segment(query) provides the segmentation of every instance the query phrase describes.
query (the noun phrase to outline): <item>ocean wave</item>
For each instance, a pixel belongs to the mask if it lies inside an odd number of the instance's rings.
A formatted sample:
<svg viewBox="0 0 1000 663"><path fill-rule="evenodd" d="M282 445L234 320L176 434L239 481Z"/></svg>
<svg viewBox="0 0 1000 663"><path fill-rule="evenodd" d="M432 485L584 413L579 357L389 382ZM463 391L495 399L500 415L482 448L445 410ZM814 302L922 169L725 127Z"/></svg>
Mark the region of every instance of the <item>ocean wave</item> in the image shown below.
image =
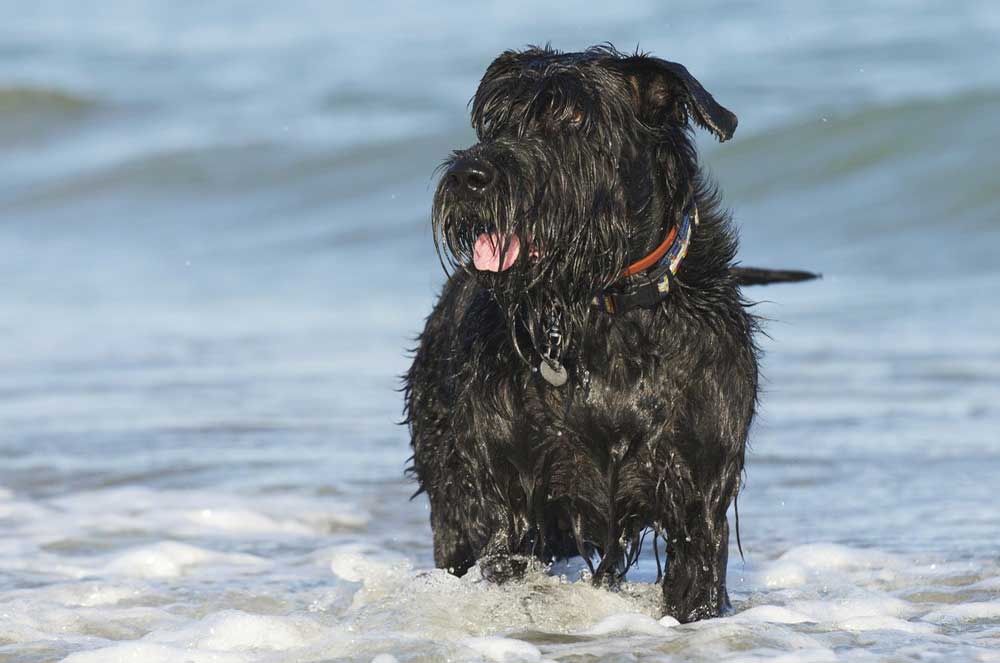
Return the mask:
<svg viewBox="0 0 1000 663"><path fill-rule="evenodd" d="M808 120L800 119L740 138L721 148L710 150L710 161L726 184L726 193L747 200L761 200L778 193L840 187L858 177L871 177L884 187L891 180L905 184L908 175L931 169L949 181L967 178L988 164L996 165L996 152L978 148L1000 138L1000 127L992 120L1000 111L1000 90L973 90L941 98L917 98L886 104L873 103L846 111L818 111ZM952 158L961 161L965 168L942 168L943 162ZM952 190L951 184L942 184L939 189ZM1000 195L995 187L989 187L994 196Z"/></svg>
<svg viewBox="0 0 1000 663"><path fill-rule="evenodd" d="M21 114L33 114L41 112L55 112L67 114L77 114L85 112L100 105L97 100L82 94L54 88L27 86L0 87L0 118L5 118L10 115Z"/></svg>
<svg viewBox="0 0 1000 663"><path fill-rule="evenodd" d="M53 88L22 86L0 87L0 147L13 148L29 146L34 150L40 141L61 135L82 123L102 105L95 99L74 92Z"/></svg>

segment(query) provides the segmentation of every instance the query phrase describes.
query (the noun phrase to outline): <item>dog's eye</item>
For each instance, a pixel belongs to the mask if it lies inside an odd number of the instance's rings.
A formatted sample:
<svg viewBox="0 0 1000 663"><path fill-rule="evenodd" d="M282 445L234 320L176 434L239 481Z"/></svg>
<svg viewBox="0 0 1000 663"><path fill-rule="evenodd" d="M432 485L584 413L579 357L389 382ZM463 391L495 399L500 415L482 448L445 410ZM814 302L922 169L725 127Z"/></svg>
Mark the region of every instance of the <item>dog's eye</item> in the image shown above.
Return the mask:
<svg viewBox="0 0 1000 663"><path fill-rule="evenodd" d="M572 128L578 128L583 125L584 116L582 111L575 111L568 121L568 126Z"/></svg>

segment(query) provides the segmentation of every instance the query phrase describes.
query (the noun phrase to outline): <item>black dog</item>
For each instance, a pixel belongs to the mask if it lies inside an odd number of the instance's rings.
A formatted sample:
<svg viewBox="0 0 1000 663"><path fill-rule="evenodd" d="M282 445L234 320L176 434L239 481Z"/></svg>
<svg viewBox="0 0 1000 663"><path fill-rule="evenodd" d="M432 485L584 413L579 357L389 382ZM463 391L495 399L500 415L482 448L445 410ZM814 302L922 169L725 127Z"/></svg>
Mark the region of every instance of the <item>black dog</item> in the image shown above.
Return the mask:
<svg viewBox="0 0 1000 663"><path fill-rule="evenodd" d="M717 615L728 605L725 581L729 533L726 513L739 488L747 436L757 397L758 367L754 318L747 312L738 285L810 278L810 273L735 269L736 238L714 191L699 171L689 119L726 141L738 123L681 65L642 55L627 56L610 47L596 47L581 53L560 53L548 48L504 53L490 65L472 102L472 121L480 142L450 157L434 199L433 223L440 256L454 269L420 338L414 362L405 379L406 408L414 452L411 470L430 499L436 565L460 575L478 561L486 575L501 580L523 571L528 560L600 555L593 581L615 584L638 558L646 532L665 539L667 563L663 579L665 612L684 622Z"/></svg>

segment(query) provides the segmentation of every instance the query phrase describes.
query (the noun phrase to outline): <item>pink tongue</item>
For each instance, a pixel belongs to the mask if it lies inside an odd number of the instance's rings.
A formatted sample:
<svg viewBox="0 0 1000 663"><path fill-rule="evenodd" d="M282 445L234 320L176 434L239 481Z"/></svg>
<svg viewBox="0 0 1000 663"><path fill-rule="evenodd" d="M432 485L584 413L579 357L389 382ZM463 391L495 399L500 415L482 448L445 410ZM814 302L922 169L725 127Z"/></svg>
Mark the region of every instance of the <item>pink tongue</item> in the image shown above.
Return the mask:
<svg viewBox="0 0 1000 663"><path fill-rule="evenodd" d="M517 259L520 251L520 242L517 235L511 235L506 242L506 247L501 246L503 243L496 232L481 234L475 243L473 261L476 268L481 271L489 271L498 272L508 270ZM500 262L500 252L505 248L502 266Z"/></svg>

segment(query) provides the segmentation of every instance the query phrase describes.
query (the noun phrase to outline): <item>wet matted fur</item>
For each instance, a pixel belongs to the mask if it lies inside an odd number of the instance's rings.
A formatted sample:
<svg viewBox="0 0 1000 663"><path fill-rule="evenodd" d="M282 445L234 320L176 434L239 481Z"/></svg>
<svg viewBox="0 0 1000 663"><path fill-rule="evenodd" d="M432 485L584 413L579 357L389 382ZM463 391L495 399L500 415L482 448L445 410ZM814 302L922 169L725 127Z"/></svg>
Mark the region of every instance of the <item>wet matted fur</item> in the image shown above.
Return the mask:
<svg viewBox="0 0 1000 663"><path fill-rule="evenodd" d="M581 554L592 567L594 583L617 584L638 557L646 534L665 542L664 611L684 622L717 615L726 607L727 511L739 490L746 442L758 394L758 352L754 342L755 322L740 294L740 272L732 268L737 246L730 220L699 168L692 136L692 122L726 141L738 122L679 64L603 46L566 54L545 47L501 54L489 67L470 106L479 143L451 155L434 197L433 223L440 256L451 274L421 336L405 384L406 413L414 452L410 471L430 500L436 566L461 574L479 561L485 575L501 581L520 572L532 557L544 561ZM668 296L654 306L611 315L592 305L593 295L620 282L623 268L652 251L696 207L699 221ZM568 374L567 384L553 387L538 371L543 356L551 356L551 328L561 334L560 361ZM501 240L499 265L509 254L515 258L510 268L476 269L473 258L486 236Z"/></svg>

